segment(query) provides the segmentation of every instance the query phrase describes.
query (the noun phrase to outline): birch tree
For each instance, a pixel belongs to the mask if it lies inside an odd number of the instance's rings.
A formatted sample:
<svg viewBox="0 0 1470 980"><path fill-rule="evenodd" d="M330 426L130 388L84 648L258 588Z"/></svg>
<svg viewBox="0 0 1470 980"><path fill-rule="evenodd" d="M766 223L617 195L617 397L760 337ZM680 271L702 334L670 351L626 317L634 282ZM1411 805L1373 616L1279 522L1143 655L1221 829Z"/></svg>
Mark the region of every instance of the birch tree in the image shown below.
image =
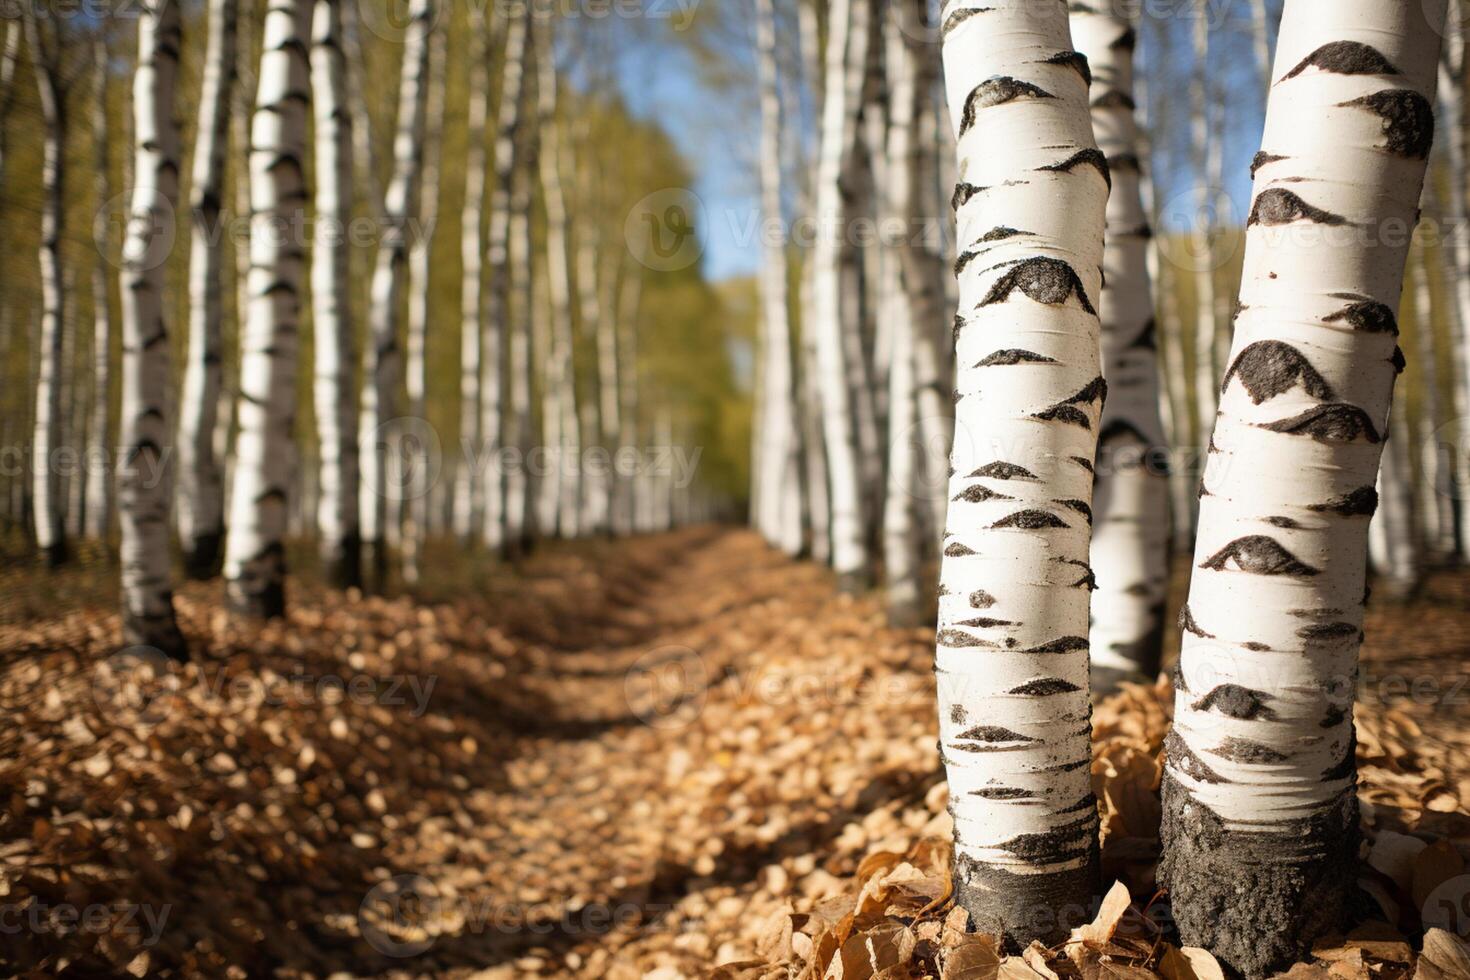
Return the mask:
<svg viewBox="0 0 1470 980"><path fill-rule="evenodd" d="M249 159L251 219L248 316L241 336L239 424L224 569L227 601L233 612L271 618L285 615L285 537L293 462L292 443L305 243L291 237L303 224L307 193L305 178L306 128L310 91L308 51L311 38L312 5L306 0L279 0L268 8L263 29L257 96L251 126Z"/></svg>
<svg viewBox="0 0 1470 980"><path fill-rule="evenodd" d="M389 499L402 496L389 483L388 452L399 447L389 445L392 435L387 426L396 416L398 387L402 379L402 354L399 340L408 255L422 163L429 37L434 22L432 0L410 0L398 90L397 129L393 144L393 174L384 196L382 230L372 279L369 321L371 378L364 384L359 434L359 457L368 491L360 496L360 535L376 580L386 569L385 537Z"/></svg>
<svg viewBox="0 0 1470 980"><path fill-rule="evenodd" d="M857 324L843 320L841 260L845 236L844 177L850 177L866 61L868 0L835 0L831 5L814 203L819 228L810 260L813 267L812 321L817 375L814 383L821 398L821 415L829 480L831 562L843 590L853 591L866 585L871 573L858 452L858 440L849 374L851 366L843 332L858 329Z"/></svg>
<svg viewBox="0 0 1470 980"><path fill-rule="evenodd" d="M346 232L353 218L353 126L346 96L346 59L343 41L342 0L315 0L310 64L315 132L316 221L311 270L315 363L313 392L320 458L320 488L316 517L322 560L330 581L342 588L361 585L359 521L359 477L357 387L355 332L349 296L351 251Z"/></svg>
<svg viewBox="0 0 1470 980"><path fill-rule="evenodd" d="M755 523L768 540L792 556L801 551L802 543L798 449L789 319L788 280L785 236L770 234L771 227L784 227L781 182L781 112L777 64L774 0L757 0L755 14L759 83L760 123L760 201L764 228L759 284L761 310L759 438Z"/></svg>
<svg viewBox="0 0 1470 980"><path fill-rule="evenodd" d="M1088 563L1094 458L1106 384L1101 377L1098 316L1109 166L1092 139L1086 62L1073 50L1064 2L958 0L944 9L942 52L950 117L957 137L958 179L953 200L957 216L959 311L956 320L956 433L941 572L937 650L940 738L955 824L955 894L975 929L1005 933L1021 944L1064 934L1085 912L1097 883L1097 817L1089 780L1088 608L1094 578ZM1044 919L1033 914L1038 907L1058 912Z"/></svg>
<svg viewBox="0 0 1470 980"><path fill-rule="evenodd" d="M110 415L112 384L112 278L103 261L95 261L92 272L93 318L92 397L89 431L89 457L86 469L86 507L84 529L87 536L106 542L111 530L112 506ZM93 48L94 74L94 102L91 119L95 172L94 177L97 201L106 202L112 199L110 182L107 55L105 43L98 39Z"/></svg>
<svg viewBox="0 0 1470 980"><path fill-rule="evenodd" d="M1169 489L1162 465L1166 443L1162 429L1153 300L1148 257L1151 228L1140 197L1141 170L1132 85L1135 29L1116 8L1073 8L1072 33L1079 52L1087 58L1092 72L1091 116L1098 147L1107 159L1113 183L1108 201L1100 311L1104 376L1109 386L1099 439L1091 559L1099 586L1092 598L1092 676L1094 688L1109 689L1119 678L1152 679L1160 668L1164 606L1168 575Z"/></svg>
<svg viewBox="0 0 1470 980"><path fill-rule="evenodd" d="M224 241L221 226L224 186L224 171L230 120L230 99L235 78L237 0L210 0L207 11L208 27L191 186L192 234L189 271L189 337L179 417L179 471L178 520L186 570L194 578L209 578L216 574L223 536L223 481L220 465L214 454L214 438L221 393Z"/></svg>
<svg viewBox="0 0 1470 980"><path fill-rule="evenodd" d="M1165 748L1162 884L1168 886L1181 937L1251 979L1297 961L1318 937L1340 927L1355 888L1358 847L1352 697L1363 620L1368 519L1379 502L1374 486L1398 360L1396 316L1409 237L1382 232L1414 225L1434 125L1431 101L1444 0L1286 0L1247 230L1240 310L1203 485L1195 568L1185 609L1174 727Z"/></svg>
<svg viewBox="0 0 1470 980"><path fill-rule="evenodd" d="M133 185L123 251L121 452L117 480L121 551L122 628L124 645L153 647L171 658L186 659L186 643L176 623L172 594L169 537L167 386L169 374L169 343L164 264L172 245L171 234L178 200L179 138L173 115L181 33L179 8L175 0L157 0L140 11L138 25L138 60L133 83L134 156Z"/></svg>
<svg viewBox="0 0 1470 980"><path fill-rule="evenodd" d="M23 10L23 22L39 97L42 127L42 199L39 259L41 274L41 310L38 363L33 410L32 469L33 511L35 538L48 565L55 568L66 560L65 496L58 460L63 441L63 391L66 363L62 353L66 344L65 277L61 244L67 232L65 218L66 181L64 148L67 129L66 88L61 66L61 39L44 31L34 10Z"/></svg>

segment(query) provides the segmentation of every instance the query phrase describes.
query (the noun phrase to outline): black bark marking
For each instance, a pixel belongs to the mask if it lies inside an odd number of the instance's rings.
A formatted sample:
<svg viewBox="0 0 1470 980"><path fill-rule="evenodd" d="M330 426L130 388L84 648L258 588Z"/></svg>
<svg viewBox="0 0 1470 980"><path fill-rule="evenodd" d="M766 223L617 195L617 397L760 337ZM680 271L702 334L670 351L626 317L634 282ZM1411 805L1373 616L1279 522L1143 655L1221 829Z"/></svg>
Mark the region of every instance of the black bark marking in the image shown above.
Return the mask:
<svg viewBox="0 0 1470 980"><path fill-rule="evenodd" d="M1227 682L1217 686L1204 696L1192 704L1192 709L1198 711L1215 711L1227 717L1243 720L1275 720L1278 714L1266 704L1272 700L1272 695Z"/></svg>
<svg viewBox="0 0 1470 980"><path fill-rule="evenodd" d="M1239 378L1252 402L1258 405L1269 399L1285 393L1300 384L1309 395L1320 400L1330 400L1335 397L1330 385L1300 351L1285 342L1273 340L1265 340L1252 343L1245 348L1226 372L1221 388L1222 396L1233 378Z"/></svg>
<svg viewBox="0 0 1470 980"><path fill-rule="evenodd" d="M1353 730L1349 735L1344 751L1338 762L1323 772L1321 780L1325 782L1348 778L1354 773L1356 762L1356 734Z"/></svg>
<svg viewBox="0 0 1470 980"><path fill-rule="evenodd" d="M1211 750L1215 754L1231 761L1249 765L1272 764L1286 761L1288 757L1283 753L1269 746L1247 739L1235 736L1225 738L1219 745Z"/></svg>
<svg viewBox="0 0 1470 980"><path fill-rule="evenodd" d="M981 609L989 608L995 605L997 600L993 596L982 590L977 590L972 592L969 598L969 603L972 608Z"/></svg>
<svg viewBox="0 0 1470 980"><path fill-rule="evenodd" d="M1303 526L1294 519L1286 516L1276 515L1265 517L1265 522L1279 528L1288 529L1299 529Z"/></svg>
<svg viewBox="0 0 1470 980"><path fill-rule="evenodd" d="M944 555L948 557L962 557L974 555L977 553L972 549L960 542L951 542L944 550Z"/></svg>
<svg viewBox="0 0 1470 980"><path fill-rule="evenodd" d="M1071 693L1080 690L1078 686L1060 678L1040 678L1015 687L1006 693L1013 694L1035 696L1048 696L1063 693Z"/></svg>
<svg viewBox="0 0 1470 980"><path fill-rule="evenodd" d="M1259 151L1253 158L1250 168L1250 175L1253 179L1260 168L1274 162L1278 162L1289 158L1282 155L1271 154L1264 151Z"/></svg>
<svg viewBox="0 0 1470 980"><path fill-rule="evenodd" d="M995 351L974 365L974 367L1011 366L1024 363L1039 364L1054 364L1058 363L1054 358L1029 351L1015 348Z"/></svg>
<svg viewBox="0 0 1470 980"><path fill-rule="evenodd" d="M1066 528L1070 526L1059 517L1049 512L1033 509L1029 509L1016 512L1001 519L990 526L991 529L1007 529L1014 528L1030 530L1035 530L1059 528Z"/></svg>
<svg viewBox="0 0 1470 980"><path fill-rule="evenodd" d="M1136 103L1132 96L1124 92L1115 89L1111 89L1091 101L1090 108L1101 109L1133 111L1136 107Z"/></svg>
<svg viewBox="0 0 1470 980"><path fill-rule="evenodd" d="M959 734L957 738L989 743L1012 742L1033 742L1037 740L1001 726L994 726L982 725L973 727Z"/></svg>
<svg viewBox="0 0 1470 980"><path fill-rule="evenodd" d="M1434 129L1433 107L1423 95L1415 91L1398 89L1380 91L1339 105L1343 107L1351 106L1363 108L1379 117L1386 142L1383 148L1395 155L1415 159L1426 159L1433 143Z"/></svg>
<svg viewBox="0 0 1470 980"><path fill-rule="evenodd" d="M991 645L967 632L957 629L945 629L939 631L936 637L937 645L953 648L978 647Z"/></svg>
<svg viewBox="0 0 1470 980"><path fill-rule="evenodd" d="M1238 570L1251 574L1305 577L1318 575L1321 571L1300 561L1279 543L1269 536L1261 535L1251 535L1236 539L1199 565L1206 570L1227 571L1232 560Z"/></svg>
<svg viewBox="0 0 1470 980"><path fill-rule="evenodd" d="M1072 636L1064 636L1024 651L1030 654L1060 654L1089 649L1089 642L1086 637Z"/></svg>
<svg viewBox="0 0 1470 980"><path fill-rule="evenodd" d="M1095 831L1096 815L1092 814L1082 820L1048 832L1023 834L1004 842L1000 848L1024 860L1034 863L1049 863L1059 858L1070 857L1084 853L1093 847L1092 835ZM1087 801L1090 806L1095 806L1090 796Z"/></svg>
<svg viewBox="0 0 1470 980"><path fill-rule="evenodd" d="M1361 636L1361 629L1350 622L1338 622L1310 625L1297 630L1298 637L1308 641L1334 641Z"/></svg>
<svg viewBox="0 0 1470 980"><path fill-rule="evenodd" d="M956 703L951 706L949 714L951 722L957 724L961 724L967 719L967 711L963 705Z"/></svg>
<svg viewBox="0 0 1470 980"><path fill-rule="evenodd" d="M1241 645L1246 649L1256 652L1269 652L1271 649L1269 645L1258 641L1246 641Z"/></svg>
<svg viewBox="0 0 1470 980"><path fill-rule="evenodd" d="M1107 391L1107 384L1101 375L1091 381L1075 394L1061 404L1082 404L1105 400Z"/></svg>
<svg viewBox="0 0 1470 980"><path fill-rule="evenodd" d="M960 315L956 314L953 321L952 336L953 343L957 344L962 329L967 323Z"/></svg>
<svg viewBox="0 0 1470 980"><path fill-rule="evenodd" d="M1031 232L1021 231L1008 226L996 226L988 231L977 240L980 243L999 241L1014 237L1035 234Z"/></svg>
<svg viewBox="0 0 1470 980"><path fill-rule="evenodd" d="M1052 407L1041 412L1036 413L1031 417L1046 421L1054 421L1066 424L1075 425L1087 430L1091 430L1091 420L1087 414L1073 406L1064 404Z"/></svg>
<svg viewBox="0 0 1470 980"><path fill-rule="evenodd" d="M1069 587L1085 587L1092 591L1096 590L1097 586L1094 572L1087 562L1073 559L1057 558L1057 562L1078 567L1084 570L1084 575Z"/></svg>
<svg viewBox="0 0 1470 980"><path fill-rule="evenodd" d="M1138 336L1128 345L1130 349L1148 349L1157 350L1156 329L1156 323L1154 318L1150 318Z"/></svg>
<svg viewBox="0 0 1470 980"><path fill-rule="evenodd" d="M1191 608L1186 601L1181 609L1178 621L1179 628L1184 632L1190 633L1203 638L1216 638L1214 634L1208 632L1198 625L1193 616Z"/></svg>
<svg viewBox="0 0 1470 980"><path fill-rule="evenodd" d="M1246 225L1278 226L1301 220L1332 226L1348 224L1346 219L1309 204L1293 191L1277 187L1264 190L1257 196Z"/></svg>
<svg viewBox="0 0 1470 980"><path fill-rule="evenodd" d="M1099 436L1099 445L1106 445L1116 440L1132 440L1143 445L1148 445L1148 440L1139 428L1132 423L1122 419L1115 419L1105 426Z"/></svg>
<svg viewBox="0 0 1470 980"><path fill-rule="evenodd" d="M1390 333L1397 335L1399 330L1393 310L1385 304L1353 294L1335 294L1334 298L1353 300L1351 304L1323 318L1323 323L1346 322L1352 329L1370 333Z"/></svg>
<svg viewBox="0 0 1470 980"><path fill-rule="evenodd" d="M956 211L970 200L977 194L987 191L990 188L963 182L956 184L951 200L952 210Z"/></svg>
<svg viewBox="0 0 1470 980"><path fill-rule="evenodd" d="M951 500L975 503L981 503L993 500L1013 500L1013 497L995 492L980 484L975 484L955 495Z"/></svg>
<svg viewBox="0 0 1470 980"><path fill-rule="evenodd" d="M967 250L958 255L953 266L953 272L955 277L959 277L962 272L975 258L979 256L980 252L975 250Z"/></svg>
<svg viewBox="0 0 1470 980"><path fill-rule="evenodd" d="M967 8L955 12L946 18L941 28L941 38L946 37L963 22L980 13L988 12L990 8Z"/></svg>
<svg viewBox="0 0 1470 980"><path fill-rule="evenodd" d="M1016 625L1014 621L985 617L976 617L971 619L956 622L954 625L959 626L964 626L983 629L990 629L1005 626Z"/></svg>
<svg viewBox="0 0 1470 980"><path fill-rule="evenodd" d="M1343 517L1360 516L1371 516L1375 513L1378 503L1378 495L1375 487L1365 485L1345 495L1333 498L1325 503L1309 505L1308 509L1315 512L1331 512Z"/></svg>
<svg viewBox="0 0 1470 980"><path fill-rule="evenodd" d="M1294 417L1260 425L1266 430L1288 434L1308 436L1319 442L1325 443L1354 441L1361 437L1374 444L1381 442L1381 438L1372 421L1363 409L1349 404L1339 403L1313 407Z"/></svg>
<svg viewBox="0 0 1470 980"><path fill-rule="evenodd" d="M1055 164L1037 168L1041 171L1072 173L1078 166L1092 166L1100 173L1108 187L1112 186L1111 176L1107 159L1101 151L1095 148L1086 148L1076 152L1065 160Z"/></svg>
<svg viewBox="0 0 1470 980"><path fill-rule="evenodd" d="M1071 461L1075 463L1090 473L1096 472L1092 461L1084 457L1076 456L1071 456Z"/></svg>
<svg viewBox="0 0 1470 980"><path fill-rule="evenodd" d="M996 281L979 305L985 306L1006 301L1017 287L1031 300L1049 305L1061 305L1075 292L1085 312L1096 316L1096 311L1088 297L1077 273L1064 261L1050 257L1036 256L1019 262Z"/></svg>
<svg viewBox="0 0 1470 980"><path fill-rule="evenodd" d="M1035 794L1025 789L1006 787L988 787L969 791L969 795L990 800L1010 800L1031 799L1035 798Z"/></svg>
<svg viewBox="0 0 1470 980"><path fill-rule="evenodd" d="M1009 76L999 76L984 81L969 93L963 109L959 135L963 136L975 123L976 113L980 110L1005 104L1022 98L1051 99L1056 97L1035 85Z"/></svg>
<svg viewBox="0 0 1470 980"><path fill-rule="evenodd" d="M1036 475L1024 467L1012 463L1001 461L996 461L980 467L969 475L973 478L989 478L1007 480L1015 479L1028 480L1037 480Z"/></svg>
<svg viewBox="0 0 1470 980"><path fill-rule="evenodd" d="M1044 63L1068 67L1076 71L1089 87L1093 79L1088 60L1082 53L1074 51L1063 51L1055 54L1046 59Z"/></svg>
<svg viewBox="0 0 1470 980"><path fill-rule="evenodd" d="M1074 510L1083 515L1089 525L1092 525L1094 520L1093 512L1089 504L1081 500L1068 498L1055 501L1058 504Z"/></svg>
<svg viewBox="0 0 1470 980"><path fill-rule="evenodd" d="M1319 727L1326 729L1334 728L1343 722L1347 717L1347 712L1344 707L1336 705L1331 705L1328 709L1323 718L1319 723Z"/></svg>
<svg viewBox="0 0 1470 980"><path fill-rule="evenodd" d="M1406 359L1403 351L1401 347L1396 344L1393 353L1389 359L1389 363L1393 366L1396 375L1401 374L1406 368Z"/></svg>
<svg viewBox="0 0 1470 980"><path fill-rule="evenodd" d="M1176 730L1171 730L1165 738L1164 749L1168 764L1195 781L1216 784L1226 781L1215 772L1196 754L1188 746Z"/></svg>
<svg viewBox="0 0 1470 980"><path fill-rule="evenodd" d="M1347 75L1363 75L1367 74L1398 75L1399 71L1385 56L1372 46L1349 40L1339 40L1322 45L1310 54L1284 76L1282 80L1295 78L1313 66L1324 72Z"/></svg>

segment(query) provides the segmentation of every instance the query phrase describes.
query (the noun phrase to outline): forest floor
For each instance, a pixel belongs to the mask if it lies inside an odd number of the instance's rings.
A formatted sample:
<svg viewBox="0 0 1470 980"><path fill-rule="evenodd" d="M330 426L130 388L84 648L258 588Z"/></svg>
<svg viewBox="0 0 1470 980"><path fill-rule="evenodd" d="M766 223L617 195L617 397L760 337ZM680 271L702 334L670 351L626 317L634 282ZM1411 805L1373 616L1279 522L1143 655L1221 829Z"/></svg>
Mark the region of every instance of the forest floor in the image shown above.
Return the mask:
<svg viewBox="0 0 1470 980"><path fill-rule="evenodd" d="M1159 753L1172 701L1167 683L1128 689L1096 710L1093 772L1103 814L1105 870L1132 892L1129 912L1116 891L1078 943L1002 960L946 903L949 819L935 740L931 631L887 629L878 597L839 597L825 569L784 559L746 531L698 528L632 541L550 545L517 570L434 553L417 597L377 598L297 585L285 621L246 628L223 614L219 583L187 584L176 599L196 660L183 668L116 651L117 618L102 562L53 576L7 561L0 579L0 974L257 976L410 975L625 978L944 977L1025 980L1219 977L1213 961L1168 945L1156 893ZM1470 976L1470 953L1435 931L1415 964L1422 933L1445 916L1470 889L1470 572L1438 572L1412 603L1374 602L1369 614L1358 713L1364 823L1374 850L1363 876L1385 919L1323 946L1292 980Z"/></svg>

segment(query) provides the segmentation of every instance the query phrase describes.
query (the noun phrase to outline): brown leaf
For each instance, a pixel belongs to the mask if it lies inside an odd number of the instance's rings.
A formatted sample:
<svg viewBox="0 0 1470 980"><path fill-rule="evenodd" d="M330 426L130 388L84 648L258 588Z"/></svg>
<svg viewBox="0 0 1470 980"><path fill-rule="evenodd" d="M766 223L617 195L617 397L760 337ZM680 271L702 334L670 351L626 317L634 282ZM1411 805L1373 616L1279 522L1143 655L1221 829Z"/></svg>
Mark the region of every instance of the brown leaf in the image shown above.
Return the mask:
<svg viewBox="0 0 1470 980"><path fill-rule="evenodd" d="M1211 953L1201 948L1188 946L1180 948L1168 946L1160 962L1159 973L1167 980L1225 980L1222 967Z"/></svg>

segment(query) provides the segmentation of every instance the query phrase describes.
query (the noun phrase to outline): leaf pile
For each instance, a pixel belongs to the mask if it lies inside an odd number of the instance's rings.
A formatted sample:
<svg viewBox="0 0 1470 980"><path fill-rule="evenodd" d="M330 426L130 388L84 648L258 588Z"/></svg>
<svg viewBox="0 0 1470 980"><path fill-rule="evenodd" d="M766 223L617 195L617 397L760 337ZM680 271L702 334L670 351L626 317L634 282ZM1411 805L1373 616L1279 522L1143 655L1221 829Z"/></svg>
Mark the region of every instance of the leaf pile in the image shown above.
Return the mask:
<svg viewBox="0 0 1470 980"><path fill-rule="evenodd" d="M1093 774L1102 814L1104 870L1121 883L1068 945L1003 958L990 938L969 934L949 900L947 796L935 747L931 631L886 629L878 598L839 598L823 569L782 559L747 532L694 529L633 541L553 545L517 570L430 559L420 602L298 587L285 622L261 625L230 620L217 584L185 586L177 604L197 660L184 668L117 651L112 598L71 590L63 612L10 572L0 584L27 613L0 624L0 858L0 908L23 911L24 927L0 941L0 974L326 977L334 974L624 978L882 978L1215 980L1219 969L1205 953L1169 944L1156 891L1159 757L1173 698L1167 683L1129 688L1096 710ZM1296 969L1296 977L1464 979L1469 955L1435 918L1436 901L1458 893L1470 847L1470 713L1444 689L1428 699L1377 686L1358 713L1365 822L1371 844L1362 881L1382 913ZM1470 645L1470 576L1444 573L1419 605L1374 609L1364 671L1453 679ZM91 922L65 913L100 908Z"/></svg>

